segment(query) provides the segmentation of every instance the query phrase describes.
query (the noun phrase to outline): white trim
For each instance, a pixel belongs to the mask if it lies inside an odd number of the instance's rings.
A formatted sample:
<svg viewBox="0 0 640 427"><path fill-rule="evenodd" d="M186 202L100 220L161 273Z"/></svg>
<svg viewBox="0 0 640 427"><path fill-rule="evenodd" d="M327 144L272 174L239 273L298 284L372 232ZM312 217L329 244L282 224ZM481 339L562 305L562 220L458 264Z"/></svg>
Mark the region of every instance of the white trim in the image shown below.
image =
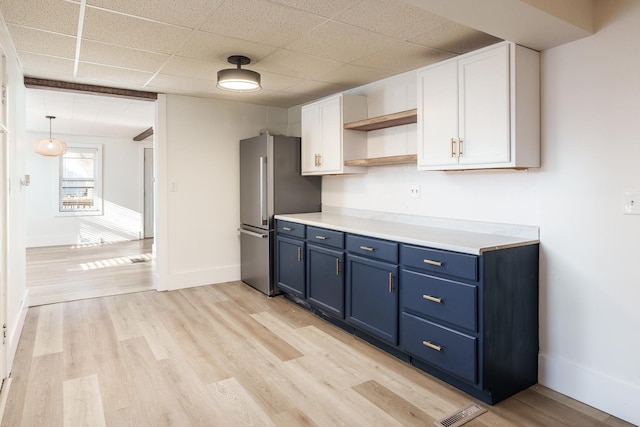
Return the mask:
<svg viewBox="0 0 640 427"><path fill-rule="evenodd" d="M539 383L545 386L591 406L634 424L640 425L640 414L636 408L640 398L640 388L633 384L574 363L566 359L539 354Z"/></svg>
<svg viewBox="0 0 640 427"><path fill-rule="evenodd" d="M198 270L178 272L171 272L167 278L167 290L175 290L213 284L230 282L240 280L240 265L234 265L226 266L203 270Z"/></svg>
<svg viewBox="0 0 640 427"><path fill-rule="evenodd" d="M156 189L154 202L156 215L154 216L155 226L155 235L154 242L156 262L156 280L157 291L170 290L169 275L168 238L169 234L168 223L169 210L167 193L168 191L168 164L167 129L167 95L163 94L159 94L156 103L156 115L154 131L154 165L156 176L155 189Z"/></svg>
<svg viewBox="0 0 640 427"><path fill-rule="evenodd" d="M17 319L15 325L8 325L13 327L8 333L8 340L6 344L6 371L8 375L11 371L12 365L16 354L22 330L24 326L29 305L29 289L27 288L23 296Z"/></svg>

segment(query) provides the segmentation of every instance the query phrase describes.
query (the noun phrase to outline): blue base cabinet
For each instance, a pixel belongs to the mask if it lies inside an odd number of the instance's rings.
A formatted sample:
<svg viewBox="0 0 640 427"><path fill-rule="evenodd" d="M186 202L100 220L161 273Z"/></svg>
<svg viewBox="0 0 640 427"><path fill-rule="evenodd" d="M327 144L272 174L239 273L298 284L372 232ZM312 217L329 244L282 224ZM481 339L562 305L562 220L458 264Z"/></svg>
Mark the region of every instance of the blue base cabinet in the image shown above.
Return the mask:
<svg viewBox="0 0 640 427"><path fill-rule="evenodd" d="M277 287L282 291L303 299L306 298L305 264L306 250L306 243L304 240L306 229L304 225L282 221L278 221L276 228L277 232L276 243L276 269Z"/></svg>
<svg viewBox="0 0 640 427"><path fill-rule="evenodd" d="M346 235L347 263L346 314L348 323L384 342L396 346L398 342L398 303L399 299L398 278L398 243L350 234Z"/></svg>
<svg viewBox="0 0 640 427"><path fill-rule="evenodd" d="M339 319L344 319L345 282L344 277L344 235L340 232L313 227L307 227L307 301L325 313Z"/></svg>
<svg viewBox="0 0 640 427"><path fill-rule="evenodd" d="M411 357L411 362L418 367L487 403L494 404L537 383L538 343L538 244L485 252L477 256L404 244L401 248L402 269L400 283L400 348Z"/></svg>
<svg viewBox="0 0 640 427"><path fill-rule="evenodd" d="M490 251L474 255L402 243L278 220L278 286L291 299L324 318L401 359L487 403L493 405L537 383L538 345L538 273L539 245L535 244Z"/></svg>

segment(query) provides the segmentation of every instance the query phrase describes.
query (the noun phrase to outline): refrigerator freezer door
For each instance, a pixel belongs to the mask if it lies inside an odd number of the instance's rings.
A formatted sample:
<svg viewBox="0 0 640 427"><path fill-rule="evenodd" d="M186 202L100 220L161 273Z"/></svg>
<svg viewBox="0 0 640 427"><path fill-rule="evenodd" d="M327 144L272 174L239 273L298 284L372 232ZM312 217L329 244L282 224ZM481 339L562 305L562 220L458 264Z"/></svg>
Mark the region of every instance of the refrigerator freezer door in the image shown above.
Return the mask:
<svg viewBox="0 0 640 427"><path fill-rule="evenodd" d="M240 141L240 203L241 201L240 219L240 223L260 228L268 228L269 223L268 200L269 195L268 190L267 158L268 154L267 135L248 139Z"/></svg>
<svg viewBox="0 0 640 427"><path fill-rule="evenodd" d="M267 295L272 296L275 292L273 285L271 266L271 246L273 238L273 232L264 231L259 229L248 229L243 227L239 229L241 238L241 279L242 281Z"/></svg>

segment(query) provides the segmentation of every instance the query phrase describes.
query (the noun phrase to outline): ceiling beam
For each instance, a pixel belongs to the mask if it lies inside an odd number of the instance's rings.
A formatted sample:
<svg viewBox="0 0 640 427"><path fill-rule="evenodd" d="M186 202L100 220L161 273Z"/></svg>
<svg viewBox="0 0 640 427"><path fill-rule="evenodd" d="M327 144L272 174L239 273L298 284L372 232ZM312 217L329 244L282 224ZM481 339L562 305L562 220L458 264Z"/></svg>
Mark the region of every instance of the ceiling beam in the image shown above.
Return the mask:
<svg viewBox="0 0 640 427"><path fill-rule="evenodd" d="M45 88L66 91L85 92L103 95L120 97L152 101L157 99L157 93L101 86L60 81L56 80L42 79L24 76L24 83L27 88Z"/></svg>
<svg viewBox="0 0 640 427"><path fill-rule="evenodd" d="M135 142L141 141L153 135L153 127L151 127L149 128L133 138L133 141L137 141Z"/></svg>
<svg viewBox="0 0 640 427"><path fill-rule="evenodd" d="M535 50L541 51L592 35L595 31L595 0L589 0L425 0L405 0L414 5L453 21Z"/></svg>

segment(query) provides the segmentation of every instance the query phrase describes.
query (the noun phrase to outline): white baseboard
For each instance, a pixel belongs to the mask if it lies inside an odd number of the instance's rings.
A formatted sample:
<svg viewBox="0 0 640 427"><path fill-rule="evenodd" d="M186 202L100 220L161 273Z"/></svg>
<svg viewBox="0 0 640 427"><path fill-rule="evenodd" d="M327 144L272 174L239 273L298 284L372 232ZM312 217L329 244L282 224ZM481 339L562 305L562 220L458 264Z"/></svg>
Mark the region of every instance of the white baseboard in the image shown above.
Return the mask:
<svg viewBox="0 0 640 427"><path fill-rule="evenodd" d="M19 342L20 337L24 326L29 305L29 289L27 288L24 294L17 318L14 324L12 324L12 319L8 319L8 324L12 327L10 331L8 331L9 339L6 348L7 353L6 358L7 366L6 373L10 373Z"/></svg>
<svg viewBox="0 0 640 427"><path fill-rule="evenodd" d="M212 284L222 283L240 280L240 265L227 266L212 269L182 272L173 272L168 275L167 280L167 289L162 289L158 287L159 290L174 290Z"/></svg>
<svg viewBox="0 0 640 427"><path fill-rule="evenodd" d="M640 425L640 414L637 410L637 405L640 400L640 386L626 382L618 378L611 377L583 366L578 365L568 360L541 354L539 358L539 383L551 389L636 425Z"/></svg>

